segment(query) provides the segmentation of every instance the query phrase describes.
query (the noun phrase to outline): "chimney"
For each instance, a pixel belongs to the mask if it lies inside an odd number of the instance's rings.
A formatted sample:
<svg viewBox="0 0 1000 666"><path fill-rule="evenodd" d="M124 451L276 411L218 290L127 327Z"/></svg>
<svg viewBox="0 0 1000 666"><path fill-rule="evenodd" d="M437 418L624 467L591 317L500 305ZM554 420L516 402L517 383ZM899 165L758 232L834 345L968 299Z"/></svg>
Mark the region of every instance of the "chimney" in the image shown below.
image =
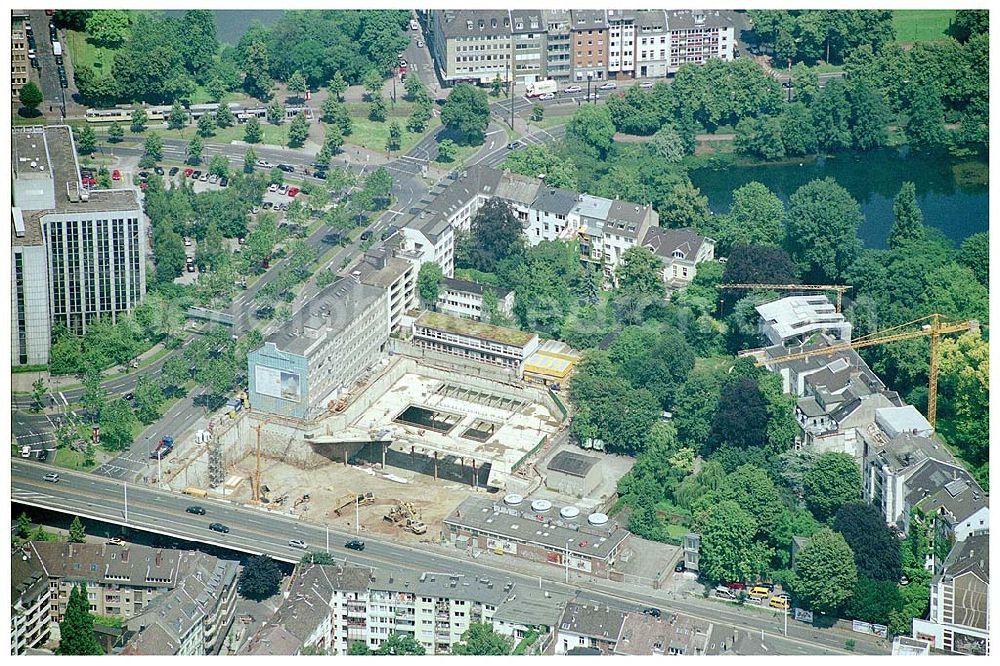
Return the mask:
<svg viewBox="0 0 1000 666"><path fill-rule="evenodd" d="M155 566L157 567L161 566L162 558L162 552L158 550L155 556Z"/></svg>
<svg viewBox="0 0 1000 666"><path fill-rule="evenodd" d="M127 563L128 561L129 550L127 547L122 550L121 555L121 559L122 563Z"/></svg>

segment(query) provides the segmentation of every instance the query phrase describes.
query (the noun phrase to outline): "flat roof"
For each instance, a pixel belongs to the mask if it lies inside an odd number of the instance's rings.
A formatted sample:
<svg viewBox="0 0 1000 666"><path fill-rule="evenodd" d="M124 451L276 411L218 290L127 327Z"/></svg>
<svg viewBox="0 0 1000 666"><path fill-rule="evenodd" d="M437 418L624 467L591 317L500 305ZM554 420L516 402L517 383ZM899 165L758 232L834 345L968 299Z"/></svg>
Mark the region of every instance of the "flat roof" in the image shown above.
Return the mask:
<svg viewBox="0 0 1000 666"><path fill-rule="evenodd" d="M531 355L527 360L524 369L526 373L540 375L560 379L565 378L580 358L540 349Z"/></svg>
<svg viewBox="0 0 1000 666"><path fill-rule="evenodd" d="M425 312L416 320L415 325L422 326L456 334L522 347L526 345L537 336L533 334L509 328L500 327L472 320L455 317L436 312Z"/></svg>
<svg viewBox="0 0 1000 666"><path fill-rule="evenodd" d="M599 459L595 457L583 455L572 451L560 451L547 463L546 468L551 471L559 472L582 478L586 476L595 465L599 463Z"/></svg>

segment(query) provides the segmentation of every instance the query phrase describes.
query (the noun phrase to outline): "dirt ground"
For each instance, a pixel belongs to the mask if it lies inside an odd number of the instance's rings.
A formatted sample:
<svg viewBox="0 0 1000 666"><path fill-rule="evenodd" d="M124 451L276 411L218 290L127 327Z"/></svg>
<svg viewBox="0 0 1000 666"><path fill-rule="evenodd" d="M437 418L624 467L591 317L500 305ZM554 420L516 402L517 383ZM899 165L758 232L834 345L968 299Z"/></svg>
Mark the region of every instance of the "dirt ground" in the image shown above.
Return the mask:
<svg viewBox="0 0 1000 666"><path fill-rule="evenodd" d="M275 460L263 459L261 469L262 485L269 489L272 510L302 516L309 521L345 529L355 529L355 506L350 500L337 515L338 499L357 493L373 492L373 504L359 506L361 533L394 535L401 539L416 542L438 538L444 516L471 493L476 492L470 486L447 481L436 481L430 477L396 468L387 470L396 478L406 479L408 483L389 480L380 469L330 463L314 469L303 469ZM382 517L398 502L411 502L428 529L426 534L418 536L385 522ZM237 464L233 474L253 478L255 460L252 455ZM242 483L232 498L238 501L250 501L251 483ZM310 499L295 505L305 493ZM283 496L288 496L280 505L274 501Z"/></svg>

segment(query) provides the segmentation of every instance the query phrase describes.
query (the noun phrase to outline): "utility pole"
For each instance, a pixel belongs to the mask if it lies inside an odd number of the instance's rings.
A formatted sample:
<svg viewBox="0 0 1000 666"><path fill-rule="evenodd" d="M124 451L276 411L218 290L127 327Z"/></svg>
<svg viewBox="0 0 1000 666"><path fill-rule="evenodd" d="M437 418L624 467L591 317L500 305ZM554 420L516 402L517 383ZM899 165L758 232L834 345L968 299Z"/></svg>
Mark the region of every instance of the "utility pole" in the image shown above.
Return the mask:
<svg viewBox="0 0 1000 666"><path fill-rule="evenodd" d="M128 518L127 495L127 481L124 481L124 521L127 527L128 522Z"/></svg>
<svg viewBox="0 0 1000 666"><path fill-rule="evenodd" d="M355 493L356 515L356 519L355 523L356 527L356 535L359 535L360 530L359 517L359 498L357 493Z"/></svg>
<svg viewBox="0 0 1000 666"><path fill-rule="evenodd" d="M328 555L329 553L330 548L329 541L329 525L326 525L326 551Z"/></svg>

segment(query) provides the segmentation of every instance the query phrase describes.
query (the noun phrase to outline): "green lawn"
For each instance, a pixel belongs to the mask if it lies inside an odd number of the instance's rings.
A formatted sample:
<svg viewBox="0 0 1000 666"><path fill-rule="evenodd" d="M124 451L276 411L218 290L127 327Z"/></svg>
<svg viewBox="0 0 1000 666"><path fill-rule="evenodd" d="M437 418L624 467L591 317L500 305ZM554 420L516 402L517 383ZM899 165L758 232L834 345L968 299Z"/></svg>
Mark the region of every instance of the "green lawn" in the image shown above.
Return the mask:
<svg viewBox="0 0 1000 666"><path fill-rule="evenodd" d="M95 465L88 467L84 466L85 454L67 447L58 449L53 462L55 466L68 469L81 470L85 471L97 466Z"/></svg>
<svg viewBox="0 0 1000 666"><path fill-rule="evenodd" d="M291 123L285 123L281 125L274 125L263 121L261 125L263 136L261 143L286 146L288 139L288 129ZM235 140L244 141L245 125L235 125L227 128L216 129L214 135L202 140L204 143L227 144ZM153 127L147 128L147 133L151 130L158 132L163 138L189 140L196 135L196 127L192 125L179 130Z"/></svg>
<svg viewBox="0 0 1000 666"><path fill-rule="evenodd" d="M893 15L893 23L896 33L897 41L906 43L941 40L946 37L945 31L954 17L955 10L894 10Z"/></svg>
<svg viewBox="0 0 1000 666"><path fill-rule="evenodd" d="M115 50L99 47L88 41L86 33L77 31L67 30L66 35L67 48L74 66L86 65L92 67L99 74L105 74L111 71Z"/></svg>
<svg viewBox="0 0 1000 666"><path fill-rule="evenodd" d="M397 120L403 132L399 154L407 152L424 136L440 125L439 117L432 117L428 123L425 132L418 134L410 133L406 127L406 122L412 111L414 104L397 97L397 102L394 107L389 101L388 106L388 116L386 122L376 122L368 119L369 103L347 103L346 107L353 121L353 132L345 138L345 144L349 144L362 147L373 151L385 152L389 131L389 126L392 120Z"/></svg>

